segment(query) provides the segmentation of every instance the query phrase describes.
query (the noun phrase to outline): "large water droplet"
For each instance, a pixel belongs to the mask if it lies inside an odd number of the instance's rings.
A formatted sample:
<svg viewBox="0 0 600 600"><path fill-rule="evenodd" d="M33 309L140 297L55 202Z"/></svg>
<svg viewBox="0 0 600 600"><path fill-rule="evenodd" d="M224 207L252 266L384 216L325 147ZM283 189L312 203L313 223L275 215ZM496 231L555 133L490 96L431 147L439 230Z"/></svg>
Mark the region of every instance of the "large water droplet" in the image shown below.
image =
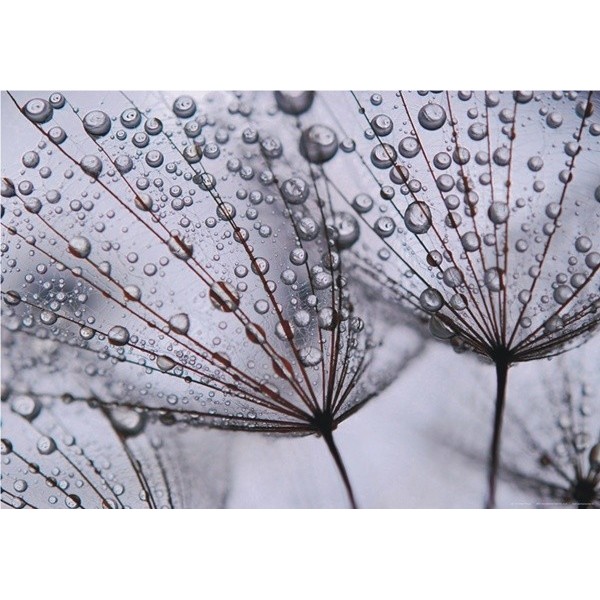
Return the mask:
<svg viewBox="0 0 600 600"><path fill-rule="evenodd" d="M123 346L127 344L129 340L130 336L129 331L125 327L121 326L114 326L109 330L108 335L108 339L111 344L117 346Z"/></svg>
<svg viewBox="0 0 600 600"><path fill-rule="evenodd" d="M188 118L192 116L196 111L196 104L191 96L184 95L179 97L174 101L173 106L173 111L175 115L181 118Z"/></svg>
<svg viewBox="0 0 600 600"><path fill-rule="evenodd" d="M123 111L120 117L120 121L123 126L130 129L136 128L141 122L141 114L136 108L130 108Z"/></svg>
<svg viewBox="0 0 600 600"><path fill-rule="evenodd" d="M410 204L404 215L404 221L408 230L416 234L422 234L427 232L431 226L432 220L431 212L427 204L421 201L417 201Z"/></svg>
<svg viewBox="0 0 600 600"><path fill-rule="evenodd" d="M394 233L395 229L395 224L392 218L388 217L380 217L375 221L374 226L374 230L380 237L385 238L389 237Z"/></svg>
<svg viewBox="0 0 600 600"><path fill-rule="evenodd" d="M349 248L359 239L360 233L360 228L358 222L354 216L346 212L337 212L333 219L333 225L337 232L337 247L341 250Z"/></svg>
<svg viewBox="0 0 600 600"><path fill-rule="evenodd" d="M53 108L46 100L39 98L35 98L28 101L23 108L24 115L31 121L35 123L45 123L51 119L53 114Z"/></svg>
<svg viewBox="0 0 600 600"><path fill-rule="evenodd" d="M224 312L230 312L235 311L239 306L240 298L234 287L223 281L218 281L211 285L209 296L210 300L214 307Z"/></svg>
<svg viewBox="0 0 600 600"><path fill-rule="evenodd" d="M308 197L309 193L309 186L305 180L299 177L294 177L284 181L281 187L281 192L284 199L290 204L303 204Z"/></svg>
<svg viewBox="0 0 600 600"><path fill-rule="evenodd" d="M300 153L310 162L316 164L321 164L331 159L336 154L338 147L338 141L337 136L331 128L323 125L313 125L302 132L300 143Z"/></svg>
<svg viewBox="0 0 600 600"><path fill-rule="evenodd" d="M90 255L91 249L91 245L90 241L86 238L82 236L76 236L70 240L69 245L69 252L76 257L81 258L85 258Z"/></svg>
<svg viewBox="0 0 600 600"><path fill-rule="evenodd" d="M292 115L299 115L307 111L311 106L314 100L315 92L313 91L275 91L274 94L277 105L282 112Z"/></svg>
<svg viewBox="0 0 600 600"><path fill-rule="evenodd" d="M37 446L38 452L43 455L47 455L51 454L55 451L57 447L55 441L50 437L46 436L42 436L38 439Z"/></svg>
<svg viewBox="0 0 600 600"><path fill-rule="evenodd" d="M439 311L442 307L444 303L443 298L440 292L432 288L428 288L422 292L419 298L420 303L422 308L428 312L433 313Z"/></svg>
<svg viewBox="0 0 600 600"><path fill-rule="evenodd" d="M97 178L101 173L103 168L103 164L101 160L97 156L93 155L86 155L81 159L80 164L83 171L89 176L93 178Z"/></svg>
<svg viewBox="0 0 600 600"><path fill-rule="evenodd" d="M320 350L314 347L305 347L300 350L300 360L304 366L313 366L317 365L321 362L322 358L322 354Z"/></svg>
<svg viewBox="0 0 600 600"><path fill-rule="evenodd" d="M381 114L374 117L371 121L371 126L375 134L381 137L387 136L392 132L393 128L393 121L387 115Z"/></svg>
<svg viewBox="0 0 600 600"><path fill-rule="evenodd" d="M445 110L438 104L434 103L430 103L421 108L418 114L418 121L422 127L428 130L436 130L443 126L447 118Z"/></svg>
<svg viewBox="0 0 600 600"><path fill-rule="evenodd" d="M179 313L169 318L169 325L171 330L177 333L182 334L187 334L189 330L190 326L190 321L189 316L185 313Z"/></svg>
<svg viewBox="0 0 600 600"><path fill-rule="evenodd" d="M399 142L398 149L399 153L405 158L414 158L419 153L420 149L420 145L417 139L409 136L404 138Z"/></svg>
<svg viewBox="0 0 600 600"><path fill-rule="evenodd" d="M86 132L91 135L99 137L105 135L110 131L111 125L110 117L102 111L98 110L94 110L86 114L83 120L83 125Z"/></svg>
<svg viewBox="0 0 600 600"><path fill-rule="evenodd" d="M501 202L493 202L490 206L488 210L488 216L491 221L496 225L502 224L506 222L509 216L509 208L507 203Z"/></svg>
<svg viewBox="0 0 600 600"><path fill-rule="evenodd" d="M486 270L484 274L484 283L487 288L491 291L497 292L503 289L503 282L502 271L495 267Z"/></svg>

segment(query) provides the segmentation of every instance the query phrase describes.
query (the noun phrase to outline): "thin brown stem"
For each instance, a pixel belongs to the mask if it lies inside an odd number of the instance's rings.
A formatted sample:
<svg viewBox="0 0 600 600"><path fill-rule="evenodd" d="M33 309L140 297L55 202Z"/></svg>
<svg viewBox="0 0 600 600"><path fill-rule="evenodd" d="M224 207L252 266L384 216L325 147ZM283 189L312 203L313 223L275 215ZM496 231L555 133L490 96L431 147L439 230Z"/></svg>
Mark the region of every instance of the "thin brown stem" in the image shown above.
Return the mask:
<svg viewBox="0 0 600 600"><path fill-rule="evenodd" d="M486 508L495 508L496 504L496 487L499 464L501 436L505 403L508 371L511 362L504 357L498 357L496 361L497 389L494 419L493 433L489 456L488 479L489 483L488 492L488 497L486 503Z"/></svg>
<svg viewBox="0 0 600 600"><path fill-rule="evenodd" d="M333 435L329 429L322 432L323 437L334 460L343 481L351 507L354 509L358 508L350 481L345 467L340 454L334 442Z"/></svg>

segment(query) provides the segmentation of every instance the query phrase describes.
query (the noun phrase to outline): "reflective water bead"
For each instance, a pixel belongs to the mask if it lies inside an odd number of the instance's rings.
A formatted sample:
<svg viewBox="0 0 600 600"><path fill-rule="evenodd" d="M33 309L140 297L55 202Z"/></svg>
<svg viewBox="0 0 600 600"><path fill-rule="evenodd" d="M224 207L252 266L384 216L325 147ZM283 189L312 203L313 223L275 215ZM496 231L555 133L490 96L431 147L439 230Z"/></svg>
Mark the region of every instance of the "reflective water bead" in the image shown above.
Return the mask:
<svg viewBox="0 0 600 600"><path fill-rule="evenodd" d="M376 116L371 119L371 126L376 135L383 137L388 135L392 132L393 128L393 122L390 117L384 114L381 114Z"/></svg>
<svg viewBox="0 0 600 600"><path fill-rule="evenodd" d="M390 236L394 233L395 229L395 223L393 219L389 217L379 217L374 224L374 230L381 238L386 238Z"/></svg>
<svg viewBox="0 0 600 600"><path fill-rule="evenodd" d="M369 195L365 193L361 193L353 198L352 205L355 210L360 213L365 213L369 212L372 208L374 203L373 199Z"/></svg>
<svg viewBox="0 0 600 600"><path fill-rule="evenodd" d="M196 111L196 104L192 97L187 95L184 95L179 97L174 101L173 106L173 111L175 115L181 118L188 118L192 116Z"/></svg>
<svg viewBox="0 0 600 600"><path fill-rule="evenodd" d="M296 205L304 203L309 194L309 185L305 180L299 177L294 177L284 181L281 187L281 192L284 199L290 204Z"/></svg>
<svg viewBox="0 0 600 600"><path fill-rule="evenodd" d="M129 331L125 327L121 326L113 326L108 333L108 339L110 344L117 346L125 346L128 342L130 338Z"/></svg>
<svg viewBox="0 0 600 600"><path fill-rule="evenodd" d="M419 298L420 303L422 308L428 312L432 313L439 311L442 307L444 303L443 298L439 291L432 288L428 288L422 292Z"/></svg>
<svg viewBox="0 0 600 600"><path fill-rule="evenodd" d="M238 309L240 300L240 296L231 285L223 281L219 281L212 284L210 288L209 298L214 307L224 312L232 312Z"/></svg>
<svg viewBox="0 0 600 600"><path fill-rule="evenodd" d="M49 102L40 98L35 98L28 101L23 108L24 115L32 122L41 124L49 121L53 115L53 109Z"/></svg>
<svg viewBox="0 0 600 600"><path fill-rule="evenodd" d="M336 154L338 147L338 141L337 136L331 128L323 125L313 125L302 132L300 143L300 153L310 162L316 164L321 164L330 160Z"/></svg>
<svg viewBox="0 0 600 600"><path fill-rule="evenodd" d="M443 126L446 121L447 117L445 110L439 104L433 103L424 105L419 111L418 116L418 121L422 127L428 130L436 130Z"/></svg>
<svg viewBox="0 0 600 600"><path fill-rule="evenodd" d="M409 231L416 234L422 234L427 232L431 226L432 222L432 216L429 207L426 203L417 200L409 205L404 215L404 223Z"/></svg>
<svg viewBox="0 0 600 600"><path fill-rule="evenodd" d="M100 137L105 135L110 131L111 125L110 117L104 112L99 110L95 110L86 114L83 119L83 125L86 132L93 136Z"/></svg>
<svg viewBox="0 0 600 600"><path fill-rule="evenodd" d="M85 237L81 236L76 236L70 240L69 245L69 252L73 255L79 258L85 258L90 255L91 249L91 244L89 240Z"/></svg>
<svg viewBox="0 0 600 600"><path fill-rule="evenodd" d="M130 108L123 111L120 117L120 121L123 126L127 128L132 129L138 126L141 122L141 114L136 108Z"/></svg>
<svg viewBox="0 0 600 600"><path fill-rule="evenodd" d="M278 108L284 113L292 115L299 115L309 110L313 102L315 95L315 91L275 91L274 94Z"/></svg>

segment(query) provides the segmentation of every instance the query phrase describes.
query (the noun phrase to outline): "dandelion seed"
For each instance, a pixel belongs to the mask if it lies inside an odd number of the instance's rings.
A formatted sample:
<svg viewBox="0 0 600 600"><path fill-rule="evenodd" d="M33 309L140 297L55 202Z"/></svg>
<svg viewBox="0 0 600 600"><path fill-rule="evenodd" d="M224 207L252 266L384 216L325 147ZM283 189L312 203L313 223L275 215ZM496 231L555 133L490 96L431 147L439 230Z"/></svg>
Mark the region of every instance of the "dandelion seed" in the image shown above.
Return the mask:
<svg viewBox="0 0 600 600"><path fill-rule="evenodd" d="M507 375L510 365L555 355L587 340L600 322L599 259L595 245L577 243L582 238L595 240L600 224L600 211L595 198L600 170L599 104L598 93L508 93L394 92L377 94L378 102L373 104L371 92L327 97L334 108L340 136L355 139L355 150L346 156L343 175L339 164L323 165L323 175L354 211L365 233L353 250L362 260L363 270L413 313L430 322L430 331L462 350L469 349L494 362L497 370L496 415L490 453L488 504L493 507ZM427 301L435 289L443 300L443 307ZM386 120L385 136L378 133L373 120ZM358 197L374 199L372 203L356 203Z"/></svg>
<svg viewBox="0 0 600 600"><path fill-rule="evenodd" d="M53 175L47 179L31 168L15 189L10 176L2 183L6 210L3 220L4 253L10 264L5 276L9 291L3 292L5 321L15 334L43 337L63 347L65 356L74 356L67 369L86 374L103 409L126 407L157 416L162 422L288 434L322 435L341 475L352 506L356 504L350 482L331 432L354 412L420 350L420 345L380 360L374 351L373 329L364 325L357 310L361 300L348 283L340 251L357 243L357 220L333 210L335 189L319 175L321 167L337 160L338 137L329 126L302 122L302 107L309 106L315 97L280 94L276 96L212 94L174 97L166 102L161 94L139 94L135 100L122 95L73 94L43 122L28 115L25 95L4 95L10 126L28 132L19 138L47 151L41 164L49 163ZM35 190L47 197L55 189L61 196L56 202L43 202L39 213L23 213L24 198ZM58 317L49 330L39 318L45 309ZM67 138L59 144L49 134L51 128L61 126ZM289 125L292 113L298 121Z"/></svg>

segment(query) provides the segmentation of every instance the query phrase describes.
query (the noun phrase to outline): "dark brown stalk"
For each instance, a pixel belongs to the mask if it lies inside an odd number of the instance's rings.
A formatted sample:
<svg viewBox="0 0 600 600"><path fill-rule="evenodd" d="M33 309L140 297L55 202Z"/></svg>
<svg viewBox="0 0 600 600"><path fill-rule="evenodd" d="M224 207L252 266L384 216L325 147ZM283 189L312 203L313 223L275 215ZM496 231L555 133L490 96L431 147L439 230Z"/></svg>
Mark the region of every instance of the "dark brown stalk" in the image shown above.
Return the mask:
<svg viewBox="0 0 600 600"><path fill-rule="evenodd" d="M340 454L334 442L332 431L326 430L322 432L323 437L334 460L341 476L347 493L351 508L355 509L358 508L350 481L345 467Z"/></svg>
<svg viewBox="0 0 600 600"><path fill-rule="evenodd" d="M506 357L498 357L495 361L497 381L497 388L492 441L489 455L488 478L489 483L488 492L488 497L486 503L486 508L495 508L496 502L496 486L498 469L499 465L501 436L505 403L507 379L510 362Z"/></svg>

